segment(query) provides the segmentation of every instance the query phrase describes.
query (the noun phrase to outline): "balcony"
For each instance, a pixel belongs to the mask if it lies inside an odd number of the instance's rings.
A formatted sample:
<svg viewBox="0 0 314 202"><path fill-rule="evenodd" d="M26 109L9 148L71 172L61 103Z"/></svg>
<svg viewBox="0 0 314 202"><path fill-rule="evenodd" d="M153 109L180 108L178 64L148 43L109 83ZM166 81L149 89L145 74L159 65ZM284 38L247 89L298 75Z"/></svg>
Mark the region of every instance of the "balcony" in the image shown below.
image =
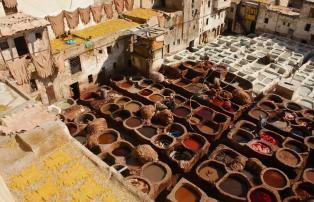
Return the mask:
<svg viewBox="0 0 314 202"><path fill-rule="evenodd" d="M231 0L214 0L213 2L213 6L215 10L222 10L227 8L230 7L231 3Z"/></svg>

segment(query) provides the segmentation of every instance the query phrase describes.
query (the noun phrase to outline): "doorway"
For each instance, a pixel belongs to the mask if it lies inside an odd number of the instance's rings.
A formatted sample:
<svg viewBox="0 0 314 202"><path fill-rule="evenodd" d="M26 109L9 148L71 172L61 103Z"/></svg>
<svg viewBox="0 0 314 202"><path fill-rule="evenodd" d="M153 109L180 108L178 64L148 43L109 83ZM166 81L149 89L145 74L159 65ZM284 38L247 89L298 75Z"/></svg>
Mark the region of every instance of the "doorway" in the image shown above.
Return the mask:
<svg viewBox="0 0 314 202"><path fill-rule="evenodd" d="M54 90L53 85L49 85L51 86L46 87L46 91L50 105L51 104L53 103L56 102L56 98Z"/></svg>
<svg viewBox="0 0 314 202"><path fill-rule="evenodd" d="M29 54L29 52L27 44L25 39L22 35L22 37L19 37L14 39L15 45L16 48L19 56L23 56L24 55Z"/></svg>
<svg viewBox="0 0 314 202"><path fill-rule="evenodd" d="M251 24L250 29L250 33L255 33L256 25L256 21L252 21Z"/></svg>
<svg viewBox="0 0 314 202"><path fill-rule="evenodd" d="M80 83L76 82L70 85L70 89L72 96L72 98L76 100L77 99L79 99L80 95L79 84Z"/></svg>

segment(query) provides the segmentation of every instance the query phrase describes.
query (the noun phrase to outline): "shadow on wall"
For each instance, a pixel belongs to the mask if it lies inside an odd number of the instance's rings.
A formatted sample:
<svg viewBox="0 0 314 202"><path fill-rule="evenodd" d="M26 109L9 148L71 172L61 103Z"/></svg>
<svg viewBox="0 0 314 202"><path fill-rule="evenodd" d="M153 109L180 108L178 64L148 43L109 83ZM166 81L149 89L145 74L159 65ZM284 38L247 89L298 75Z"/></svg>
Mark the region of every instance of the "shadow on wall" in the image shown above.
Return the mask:
<svg viewBox="0 0 314 202"><path fill-rule="evenodd" d="M103 52L100 54L105 54L105 50L106 51L108 55L105 61L103 62L102 67L97 76L96 83L101 85L107 83L107 82L113 74L120 72L123 72L123 74L131 74L132 72L131 64L130 63L131 59L129 49L130 43L130 37L122 36L120 36L116 41L116 43L112 46L108 46L98 50L98 51Z"/></svg>

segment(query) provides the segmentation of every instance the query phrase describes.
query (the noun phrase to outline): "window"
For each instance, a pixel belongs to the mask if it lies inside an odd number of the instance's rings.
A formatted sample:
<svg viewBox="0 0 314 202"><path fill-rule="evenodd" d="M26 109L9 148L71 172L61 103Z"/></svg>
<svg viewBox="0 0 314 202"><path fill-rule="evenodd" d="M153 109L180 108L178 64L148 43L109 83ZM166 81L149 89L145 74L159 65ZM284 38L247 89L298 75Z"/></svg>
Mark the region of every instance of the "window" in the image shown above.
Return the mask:
<svg viewBox="0 0 314 202"><path fill-rule="evenodd" d="M30 82L31 91L34 92L38 90L38 89L35 79L31 79Z"/></svg>
<svg viewBox="0 0 314 202"><path fill-rule="evenodd" d="M208 17L206 20L206 25L208 25L209 21Z"/></svg>
<svg viewBox="0 0 314 202"><path fill-rule="evenodd" d="M88 83L92 83L93 82L93 78L92 74L88 76Z"/></svg>
<svg viewBox="0 0 314 202"><path fill-rule="evenodd" d="M210 8L211 2L211 0L208 0L208 8Z"/></svg>
<svg viewBox="0 0 314 202"><path fill-rule="evenodd" d="M2 4L6 15L8 15L12 14L17 13L17 7L16 6L11 8L8 8L5 3L6 2L2 1Z"/></svg>
<svg viewBox="0 0 314 202"><path fill-rule="evenodd" d="M314 8L310 8L309 16L310 18L314 18Z"/></svg>
<svg viewBox="0 0 314 202"><path fill-rule="evenodd" d="M29 52L27 44L25 38L22 36L23 37L19 37L14 39L15 45L17 51L19 56L22 56L28 54Z"/></svg>
<svg viewBox="0 0 314 202"><path fill-rule="evenodd" d="M107 53L110 54L112 53L112 46L108 46L110 47L107 47Z"/></svg>
<svg viewBox="0 0 314 202"><path fill-rule="evenodd" d="M7 41L2 41L1 43L0 41L0 46L1 50L4 50L9 49L9 45Z"/></svg>
<svg viewBox="0 0 314 202"><path fill-rule="evenodd" d="M34 34L36 35L35 36L36 40L39 39L41 40L42 38L42 33L38 32Z"/></svg>
<svg viewBox="0 0 314 202"><path fill-rule="evenodd" d="M81 64L80 57L78 56L71 58L69 60L71 70L71 74L73 74L77 73L81 71Z"/></svg>
<svg viewBox="0 0 314 202"><path fill-rule="evenodd" d="M306 24L304 30L306 31L310 31L311 27L311 24Z"/></svg>
<svg viewBox="0 0 314 202"><path fill-rule="evenodd" d="M265 18L264 21L265 24L268 24L269 20L268 18Z"/></svg>

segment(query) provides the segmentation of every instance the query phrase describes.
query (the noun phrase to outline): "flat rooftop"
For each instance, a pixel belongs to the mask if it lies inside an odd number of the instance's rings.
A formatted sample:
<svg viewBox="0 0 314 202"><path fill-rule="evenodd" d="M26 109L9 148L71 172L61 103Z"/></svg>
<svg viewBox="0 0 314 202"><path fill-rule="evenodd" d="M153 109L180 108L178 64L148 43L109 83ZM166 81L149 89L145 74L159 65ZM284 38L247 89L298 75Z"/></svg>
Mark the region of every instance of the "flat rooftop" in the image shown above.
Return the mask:
<svg viewBox="0 0 314 202"><path fill-rule="evenodd" d="M73 35L68 38L63 39L63 38L54 39L50 41L53 52L58 52L67 49L82 45L85 41L84 39L88 39L89 38L94 39L111 35L112 34L120 32L128 29L137 27L139 24L137 23L121 19L112 19L105 22L77 31L76 31L71 34ZM76 44L70 45L65 44L65 40L71 39L70 38L76 41Z"/></svg>

